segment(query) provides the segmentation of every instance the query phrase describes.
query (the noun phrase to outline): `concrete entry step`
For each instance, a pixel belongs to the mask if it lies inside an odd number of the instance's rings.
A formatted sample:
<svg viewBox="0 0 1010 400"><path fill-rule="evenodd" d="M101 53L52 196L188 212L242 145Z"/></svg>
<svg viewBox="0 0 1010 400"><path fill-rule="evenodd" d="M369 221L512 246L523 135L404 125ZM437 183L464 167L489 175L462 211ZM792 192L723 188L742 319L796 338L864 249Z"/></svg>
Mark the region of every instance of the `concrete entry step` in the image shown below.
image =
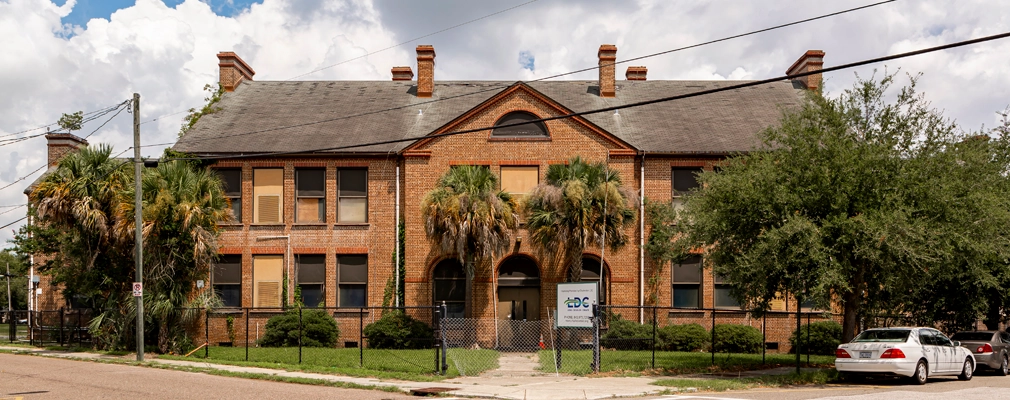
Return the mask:
<svg viewBox="0 0 1010 400"><path fill-rule="evenodd" d="M506 352L501 352L498 360L499 366L497 369L487 371L480 376L495 377L516 377L543 376L547 374L539 370L540 365L538 353Z"/></svg>

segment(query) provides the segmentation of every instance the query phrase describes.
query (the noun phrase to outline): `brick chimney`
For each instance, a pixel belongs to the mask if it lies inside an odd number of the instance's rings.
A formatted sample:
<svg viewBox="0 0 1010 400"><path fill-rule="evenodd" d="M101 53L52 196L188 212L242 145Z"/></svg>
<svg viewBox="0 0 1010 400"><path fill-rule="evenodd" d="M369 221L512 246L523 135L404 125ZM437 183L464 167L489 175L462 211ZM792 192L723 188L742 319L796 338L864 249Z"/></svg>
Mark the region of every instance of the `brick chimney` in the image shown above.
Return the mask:
<svg viewBox="0 0 1010 400"><path fill-rule="evenodd" d="M805 72L818 71L822 69L823 63L824 52L820 50L809 50L792 64L792 66L786 72L787 75L791 75ZM819 73L802 77L796 78L793 81L801 82L808 90L816 90L820 89L822 81L822 75Z"/></svg>
<svg viewBox="0 0 1010 400"><path fill-rule="evenodd" d="M232 92L244 80L251 80L255 73L235 52L221 52L216 55L219 59L219 82L226 92Z"/></svg>
<svg viewBox="0 0 1010 400"><path fill-rule="evenodd" d="M414 76L412 69L408 66L401 66L391 68L392 78L393 81L411 81Z"/></svg>
<svg viewBox="0 0 1010 400"><path fill-rule="evenodd" d="M417 76L418 80L417 87L417 97L428 98L432 96L434 83L433 76L433 72L435 64L435 52L433 46L429 45L418 45L416 49L418 70Z"/></svg>
<svg viewBox="0 0 1010 400"><path fill-rule="evenodd" d="M599 88L601 97L615 97L615 66L617 46L605 44L600 46L598 53L599 65Z"/></svg>
<svg viewBox="0 0 1010 400"><path fill-rule="evenodd" d="M63 157L88 145L86 140L70 133L50 133L45 136L47 140L48 156L48 168L56 167Z"/></svg>
<svg viewBox="0 0 1010 400"><path fill-rule="evenodd" d="M647 69L645 66L629 66L626 71L626 80L642 81L646 81Z"/></svg>

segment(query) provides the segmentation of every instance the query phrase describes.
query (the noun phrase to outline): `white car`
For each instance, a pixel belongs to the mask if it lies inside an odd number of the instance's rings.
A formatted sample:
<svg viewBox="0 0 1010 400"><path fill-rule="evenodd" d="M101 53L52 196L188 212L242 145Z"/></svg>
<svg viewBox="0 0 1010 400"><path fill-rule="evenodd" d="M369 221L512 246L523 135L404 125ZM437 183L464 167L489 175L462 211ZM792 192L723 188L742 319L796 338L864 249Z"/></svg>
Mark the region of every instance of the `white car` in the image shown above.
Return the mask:
<svg viewBox="0 0 1010 400"><path fill-rule="evenodd" d="M909 377L917 384L924 384L929 376L956 375L962 380L971 380L976 362L970 350L960 347L960 343L951 340L937 329L918 327L902 327L900 328L876 328L863 331L849 343L839 345L836 351L835 367L843 376L890 375Z"/></svg>

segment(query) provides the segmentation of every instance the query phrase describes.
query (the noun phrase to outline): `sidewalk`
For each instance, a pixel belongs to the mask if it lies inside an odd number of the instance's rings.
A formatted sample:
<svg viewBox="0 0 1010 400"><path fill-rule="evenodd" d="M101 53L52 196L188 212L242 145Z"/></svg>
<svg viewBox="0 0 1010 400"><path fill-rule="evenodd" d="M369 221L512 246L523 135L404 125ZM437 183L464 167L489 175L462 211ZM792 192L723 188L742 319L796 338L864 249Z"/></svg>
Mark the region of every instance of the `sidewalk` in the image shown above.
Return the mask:
<svg viewBox="0 0 1010 400"><path fill-rule="evenodd" d="M661 378L649 377L596 377L592 378L550 374L536 374L540 376L519 376L506 374L499 376L459 377L438 382L419 382L357 377L301 372L292 372L274 369L226 365L195 361L164 360L152 357L147 362L184 367L206 368L232 372L312 379L334 382L341 382L371 386L394 386L406 392L420 389L437 388L452 389L444 392L442 396L493 398L523 400L547 399L552 400L579 399L597 399L615 397L632 397L658 394L671 388L653 385L653 381ZM22 347L0 346L0 350L54 357L81 359L123 359L119 357L88 353L65 352ZM775 373L770 370L762 373Z"/></svg>

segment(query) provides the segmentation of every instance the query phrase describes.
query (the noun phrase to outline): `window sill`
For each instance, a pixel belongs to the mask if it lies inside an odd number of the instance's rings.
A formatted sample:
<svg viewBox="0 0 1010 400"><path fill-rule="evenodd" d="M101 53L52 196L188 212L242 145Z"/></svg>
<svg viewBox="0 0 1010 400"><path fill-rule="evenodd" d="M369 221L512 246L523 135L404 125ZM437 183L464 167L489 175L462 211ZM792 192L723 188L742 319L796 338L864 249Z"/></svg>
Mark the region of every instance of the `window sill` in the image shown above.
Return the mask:
<svg viewBox="0 0 1010 400"><path fill-rule="evenodd" d="M283 227L287 224L283 223L253 223L249 225L255 227Z"/></svg>
<svg viewBox="0 0 1010 400"><path fill-rule="evenodd" d="M360 226L370 226L370 223L366 222L356 223L358 222L338 222L334 224L334 227L349 226L347 227Z"/></svg>
<svg viewBox="0 0 1010 400"><path fill-rule="evenodd" d="M291 225L298 227L296 226L325 226L329 225L325 222L296 222Z"/></svg>

